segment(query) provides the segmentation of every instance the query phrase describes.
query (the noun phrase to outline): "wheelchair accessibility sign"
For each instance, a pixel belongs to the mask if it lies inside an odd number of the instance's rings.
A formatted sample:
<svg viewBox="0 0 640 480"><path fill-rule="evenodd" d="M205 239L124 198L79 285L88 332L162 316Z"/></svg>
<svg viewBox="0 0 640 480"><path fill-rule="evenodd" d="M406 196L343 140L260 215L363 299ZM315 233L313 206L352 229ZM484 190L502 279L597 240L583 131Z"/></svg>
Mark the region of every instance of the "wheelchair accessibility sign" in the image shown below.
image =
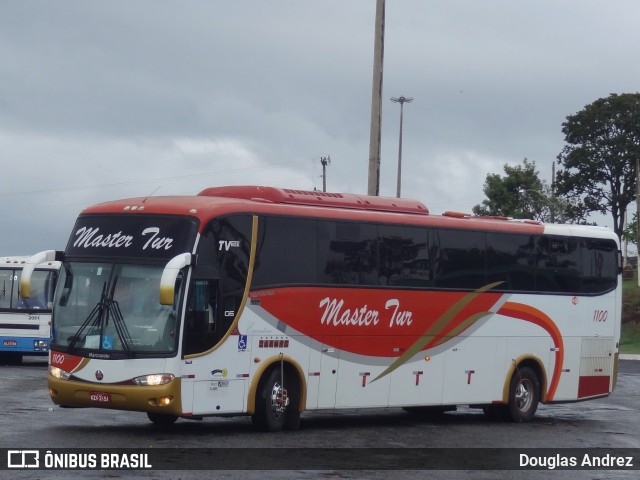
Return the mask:
<svg viewBox="0 0 640 480"><path fill-rule="evenodd" d="M245 335L239 335L238 342L238 351L246 351L247 347L247 336Z"/></svg>
<svg viewBox="0 0 640 480"><path fill-rule="evenodd" d="M102 349L107 350L112 350L113 348L113 337L111 336L104 336L102 340Z"/></svg>

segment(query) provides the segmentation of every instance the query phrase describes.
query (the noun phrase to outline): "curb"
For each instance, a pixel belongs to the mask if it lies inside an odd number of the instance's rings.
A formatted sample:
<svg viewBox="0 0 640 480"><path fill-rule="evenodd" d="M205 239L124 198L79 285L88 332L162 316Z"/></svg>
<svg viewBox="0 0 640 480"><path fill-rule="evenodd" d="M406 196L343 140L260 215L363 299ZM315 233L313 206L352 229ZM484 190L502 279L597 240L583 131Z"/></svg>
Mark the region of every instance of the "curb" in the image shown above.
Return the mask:
<svg viewBox="0 0 640 480"><path fill-rule="evenodd" d="M620 360L640 360L640 354L620 354L619 357Z"/></svg>

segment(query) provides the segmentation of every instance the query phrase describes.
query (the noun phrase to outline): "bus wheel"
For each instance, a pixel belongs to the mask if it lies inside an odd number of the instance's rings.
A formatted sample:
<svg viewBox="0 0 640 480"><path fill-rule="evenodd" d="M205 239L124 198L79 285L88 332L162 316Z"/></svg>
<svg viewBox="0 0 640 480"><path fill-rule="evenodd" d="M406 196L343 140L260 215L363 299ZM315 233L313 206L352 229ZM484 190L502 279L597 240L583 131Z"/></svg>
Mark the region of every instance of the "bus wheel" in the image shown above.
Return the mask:
<svg viewBox="0 0 640 480"><path fill-rule="evenodd" d="M515 371L510 383L509 394L509 401L508 405L510 416L512 421L517 423L528 422L534 418L540 398L540 382L535 371L528 367L522 367Z"/></svg>
<svg viewBox="0 0 640 480"><path fill-rule="evenodd" d="M262 430L272 432L280 431L285 427L293 429L299 427L299 412L297 406L291 402L296 396L290 397L287 389L283 388L280 368L273 368L261 383L256 401L255 412L252 417L253 425Z"/></svg>
<svg viewBox="0 0 640 480"><path fill-rule="evenodd" d="M164 414L153 412L147 412L147 415L150 421L157 425L166 426L171 425L176 422L179 416L168 414Z"/></svg>

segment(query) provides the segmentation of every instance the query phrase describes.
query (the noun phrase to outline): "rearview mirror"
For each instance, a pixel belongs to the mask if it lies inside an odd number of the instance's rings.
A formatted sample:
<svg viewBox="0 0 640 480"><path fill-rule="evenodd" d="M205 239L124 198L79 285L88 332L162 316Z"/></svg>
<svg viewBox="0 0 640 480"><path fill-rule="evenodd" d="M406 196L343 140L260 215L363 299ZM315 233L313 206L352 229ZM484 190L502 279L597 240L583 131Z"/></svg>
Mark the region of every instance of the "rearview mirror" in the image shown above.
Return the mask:
<svg viewBox="0 0 640 480"><path fill-rule="evenodd" d="M47 262L51 262L62 259L62 252L57 252L54 250L48 250L37 253L29 258L23 268L20 283L20 293L21 297L26 299L30 298L30 283L32 274L37 265Z"/></svg>
<svg viewBox="0 0 640 480"><path fill-rule="evenodd" d="M196 256L189 253L183 253L176 256L169 261L165 267L160 282L159 303L162 305L171 305L174 303L175 293L175 284L181 269L192 264Z"/></svg>

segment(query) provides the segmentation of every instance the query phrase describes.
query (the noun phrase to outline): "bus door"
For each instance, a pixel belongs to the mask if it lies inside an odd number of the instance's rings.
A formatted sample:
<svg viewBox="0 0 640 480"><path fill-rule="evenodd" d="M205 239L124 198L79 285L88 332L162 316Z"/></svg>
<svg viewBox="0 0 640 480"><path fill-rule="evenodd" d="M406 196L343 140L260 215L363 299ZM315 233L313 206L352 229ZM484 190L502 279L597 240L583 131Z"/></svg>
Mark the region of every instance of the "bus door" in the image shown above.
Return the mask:
<svg viewBox="0 0 640 480"><path fill-rule="evenodd" d="M225 315L225 302L221 301L221 286L219 280L194 278L190 284L185 314L183 332L183 356L184 360L183 377L183 403L187 402L192 390L191 414L198 415L229 413L237 413L244 410L245 388L245 381L236 377L236 369L242 369L242 360L248 361L249 356L239 351L237 341L228 340L223 342L233 319ZM189 410L189 406L183 404L183 410Z"/></svg>

